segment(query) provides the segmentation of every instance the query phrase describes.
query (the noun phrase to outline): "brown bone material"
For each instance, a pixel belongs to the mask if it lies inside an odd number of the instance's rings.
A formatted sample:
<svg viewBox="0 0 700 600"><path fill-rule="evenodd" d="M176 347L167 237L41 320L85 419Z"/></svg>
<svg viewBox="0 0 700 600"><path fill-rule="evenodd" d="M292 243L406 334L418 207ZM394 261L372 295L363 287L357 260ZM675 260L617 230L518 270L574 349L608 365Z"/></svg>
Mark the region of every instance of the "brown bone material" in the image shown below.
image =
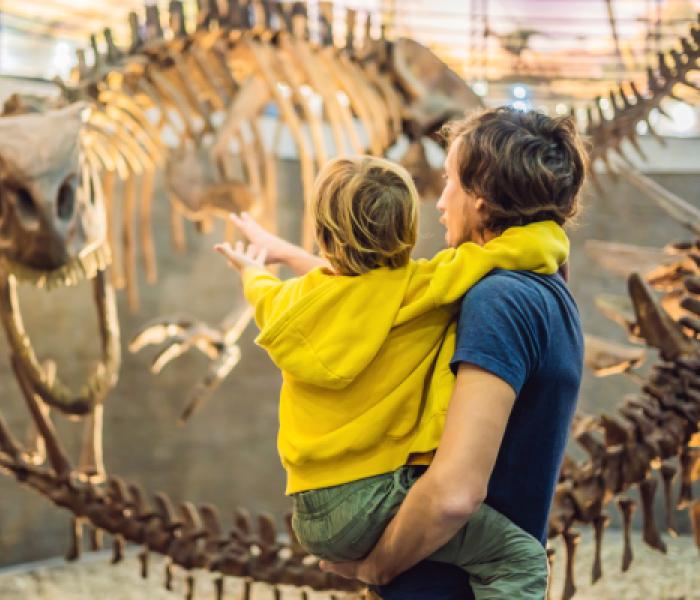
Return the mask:
<svg viewBox="0 0 700 600"><path fill-rule="evenodd" d="M632 516L636 507L636 503L634 500L627 498L620 498L618 501L618 506L622 514L623 522L623 530L624 540L621 570L624 572L628 570L632 562L633 558L631 539L631 526Z"/></svg>
<svg viewBox="0 0 700 600"><path fill-rule="evenodd" d="M566 552L565 581L562 600L568 600L574 596L576 589L574 575L574 565L576 549L580 541L580 532L572 530L566 530L563 534Z"/></svg>
<svg viewBox="0 0 700 600"><path fill-rule="evenodd" d="M110 533L132 543L144 543L147 549L169 557L172 565L188 570L198 568L225 575L246 576L258 581L275 584L305 585L315 589L357 590L357 583L321 572L314 563L308 563L306 553L301 554L292 547L279 541L275 525L269 517L261 516L256 528L245 512L239 512L229 537L223 537L213 521L211 508L199 508L184 502L180 518L170 499L164 494L157 494L153 499L155 510L151 511L140 497L140 507L127 508L113 503L115 484L123 490L127 489L122 482L110 485L112 492L89 482L63 481L42 467L24 465L6 458L0 453L0 467L11 472L22 482L57 504L79 514L73 521L73 540L68 559L79 558L83 522L87 520L101 529L99 523L109 528ZM145 521L148 526L144 532L140 524ZM168 567L166 577L173 575Z"/></svg>
<svg viewBox="0 0 700 600"><path fill-rule="evenodd" d="M643 481L639 484L642 503L643 527L643 540L650 546L666 554L667 548L658 531L654 518L654 499L658 483L657 479L649 478Z"/></svg>
<svg viewBox="0 0 700 600"><path fill-rule="evenodd" d="M673 465L663 464L660 470L662 476L664 492L666 529L673 537L677 536L677 528L675 520L675 516L672 497L672 482L677 470Z"/></svg>
<svg viewBox="0 0 700 600"><path fill-rule="evenodd" d="M692 504L689 508L689 512L691 524L695 540L696 545L700 550L700 499L694 500Z"/></svg>
<svg viewBox="0 0 700 600"><path fill-rule="evenodd" d="M658 135L649 125L649 115L655 109L659 109L662 101L666 98L672 96L673 89L678 83L691 87L695 85L688 80L688 75L693 71L698 69L698 58L700 58L700 29L697 24L690 27L690 38L683 38L681 45L682 52L671 50L667 55L661 54L654 68L650 67L647 72L647 93L643 95L633 81L610 92L611 105L615 111L611 118L598 110L598 120L592 118L592 110L586 128L586 133L590 136L592 145L591 156L592 161L606 161L613 151L617 157L625 158L621 145L624 139L629 141L634 149L645 159L638 141L637 124L644 121L653 135ZM599 110L601 104L597 101L596 105ZM674 64L673 68L669 67L669 62Z"/></svg>
<svg viewBox="0 0 700 600"><path fill-rule="evenodd" d="M595 551L593 567L592 568L592 583L598 581L602 576L602 566L601 557L603 536L605 528L609 523L609 517L602 513L600 516L595 518L593 522L594 530Z"/></svg>
<svg viewBox="0 0 700 600"><path fill-rule="evenodd" d="M680 457L681 474L680 481L680 490L677 505L678 509L688 508L692 501L692 480L691 476L692 470L695 460L695 452L689 448L684 448Z"/></svg>

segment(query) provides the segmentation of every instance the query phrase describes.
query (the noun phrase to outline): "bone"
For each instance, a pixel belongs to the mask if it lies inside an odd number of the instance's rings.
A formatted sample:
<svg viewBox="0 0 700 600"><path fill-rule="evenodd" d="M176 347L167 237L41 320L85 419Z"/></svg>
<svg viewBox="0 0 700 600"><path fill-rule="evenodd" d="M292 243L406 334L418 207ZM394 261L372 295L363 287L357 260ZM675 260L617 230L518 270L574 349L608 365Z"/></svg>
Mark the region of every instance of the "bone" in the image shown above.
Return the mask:
<svg viewBox="0 0 700 600"><path fill-rule="evenodd" d="M170 225L171 239L174 247L177 252L182 254L187 250L186 238L182 213L176 206L176 202L171 200Z"/></svg>
<svg viewBox="0 0 700 600"><path fill-rule="evenodd" d="M700 499L696 500L695 499L689 508L689 515L695 542L697 548L700 552Z"/></svg>
<svg viewBox="0 0 700 600"><path fill-rule="evenodd" d="M159 40L163 38L163 32L160 15L159 8L157 5L151 5L147 4L145 8L146 14L146 36L149 41L154 40Z"/></svg>
<svg viewBox="0 0 700 600"><path fill-rule="evenodd" d="M191 76L189 72L182 56L175 52L172 57L174 67L171 75L171 79L182 93L184 98L188 104L204 122L204 128L200 134L212 133L215 129L211 121L211 111L208 105L200 99Z"/></svg>
<svg viewBox="0 0 700 600"><path fill-rule="evenodd" d="M32 419L28 427L26 449L22 458L26 461L36 465L40 465L44 463L46 458L46 450L43 438L40 433L35 422ZM52 386L55 381L57 367L54 361L48 360L43 363L43 370L46 376L47 385ZM50 407L38 398L38 409L42 412L44 419L48 420L50 417Z"/></svg>
<svg viewBox="0 0 700 600"><path fill-rule="evenodd" d="M663 482L665 506L665 523L667 532L676 538L677 534L677 528L675 520L675 516L672 497L672 482L677 470L673 465L667 464L663 464L660 470Z"/></svg>
<svg viewBox="0 0 700 600"><path fill-rule="evenodd" d="M344 154L346 150L346 141L350 143L354 153L362 153L361 143L354 127L348 107L341 105L338 99L337 91L330 85L332 81L325 62L316 54L307 41L292 37L283 38L282 45L285 50L291 53L298 62L313 89L321 96L326 117L329 123L336 154Z"/></svg>
<svg viewBox="0 0 700 600"><path fill-rule="evenodd" d="M693 498L691 473L695 458L693 451L686 447L682 451L680 457L680 466L681 470L680 481L680 488L678 500L676 507L679 511L689 507Z"/></svg>
<svg viewBox="0 0 700 600"><path fill-rule="evenodd" d="M148 283L155 284L157 280L157 268L155 250L155 246L152 233L151 213L154 191L154 182L155 172L152 170L145 170L141 178L141 187L139 211L139 227L141 235L141 246L146 279Z"/></svg>
<svg viewBox="0 0 700 600"><path fill-rule="evenodd" d="M179 424L183 424L201 407L203 403L220 385L225 379L234 367L240 362L241 356L240 348L234 345L226 347L221 353L220 357L212 363L204 379L192 389L189 399L178 421Z"/></svg>
<svg viewBox="0 0 700 600"><path fill-rule="evenodd" d="M148 578L149 574L149 552L147 548L143 548L141 552L139 552L138 557L140 565L140 569L141 577L144 579Z"/></svg>
<svg viewBox="0 0 700 600"><path fill-rule="evenodd" d="M84 420L84 430L83 439L79 463L79 470L81 474L91 481L96 483L105 481L106 477L102 452L103 446L102 436L103 428L103 417L104 407L101 402L94 406L91 412Z"/></svg>
<svg viewBox="0 0 700 600"><path fill-rule="evenodd" d="M93 527L89 529L90 539L90 547L92 551L100 551L103 547L103 532L100 528Z"/></svg>
<svg viewBox="0 0 700 600"><path fill-rule="evenodd" d="M111 563L116 564L122 561L124 557L126 543L124 537L118 534L113 536L112 549L112 556Z"/></svg>
<svg viewBox="0 0 700 600"><path fill-rule="evenodd" d="M124 257L124 262L125 278L128 302L130 310L134 312L138 310L140 304L139 299L136 266L136 255L134 230L135 224L134 222L136 210L136 177L132 175L124 183L124 200L122 226L121 234Z"/></svg>
<svg viewBox="0 0 700 600"><path fill-rule="evenodd" d="M659 349L663 358L667 360L672 360L683 354L689 354L693 349L691 343L682 332L678 324L674 322L668 314L658 303L650 286L637 274L632 274L627 282L641 334L649 345Z"/></svg>
<svg viewBox="0 0 700 600"><path fill-rule="evenodd" d="M135 54L140 49L143 44L143 40L140 33L141 29L138 14L134 12L129 12L129 24L131 37L131 41L129 49L129 54Z"/></svg>
<svg viewBox="0 0 700 600"><path fill-rule="evenodd" d="M289 128L298 150L301 169L301 174L304 197L304 206L309 207L310 197L314 176L314 170L313 165L301 124L291 103L289 98L280 92L276 83L277 79L274 73L274 65L275 57L265 47L254 42L250 42L248 46L255 61L272 94L281 112L282 117ZM310 211L305 209L304 213L303 238L303 245L308 250L312 250L314 235Z"/></svg>
<svg viewBox="0 0 700 600"><path fill-rule="evenodd" d="M215 596L215 600L223 600L225 593L225 580L223 576L219 577L214 579Z"/></svg>
<svg viewBox="0 0 700 600"><path fill-rule="evenodd" d="M336 55L337 59L334 70L337 82L348 97L352 106L369 137L369 148L374 155L381 156L389 143L388 126L388 115L377 94L369 85L359 68L346 54Z"/></svg>
<svg viewBox="0 0 700 600"><path fill-rule="evenodd" d="M556 552L554 548L548 547L547 546L546 553L548 564L548 569L549 573L547 589L546 600L551 600L551 592L553 585L553 571Z"/></svg>
<svg viewBox="0 0 700 600"><path fill-rule="evenodd" d="M661 537L656 526L654 514L654 498L658 482L655 478L647 478L639 484L640 495L642 504L643 532L643 540L651 547L663 553L667 553L667 548L665 543Z"/></svg>
<svg viewBox="0 0 700 600"><path fill-rule="evenodd" d="M562 533L566 550L565 584L563 589L562 600L569 600L575 595L576 587L574 577L574 568L575 554L577 546L580 541L580 533L572 530L568 530Z"/></svg>
<svg viewBox="0 0 700 600"><path fill-rule="evenodd" d="M66 561L76 561L81 557L82 544L83 520L78 517L73 517L71 520L71 531L70 529L71 543L69 549L65 557Z"/></svg>
<svg viewBox="0 0 700 600"><path fill-rule="evenodd" d="M624 542L621 569L622 572L626 572L630 567L633 560L633 556L631 540L631 532L632 516L636 507L636 502L628 497L623 497L618 499L617 504L622 516L623 522Z"/></svg>
<svg viewBox="0 0 700 600"><path fill-rule="evenodd" d="M610 520L607 514L602 514L593 520L595 545L595 551L594 560L592 568L592 583L594 583L602 577L602 562L601 557L602 545L602 541L605 528L609 523Z"/></svg>
<svg viewBox="0 0 700 600"><path fill-rule="evenodd" d="M41 402L35 393L29 380L15 356L12 355L11 363L17 380L19 384L33 420L44 442L50 464L56 473L61 476L67 476L71 469L70 463L66 454L61 445L52 421L48 418L48 412L42 411Z"/></svg>
<svg viewBox="0 0 700 600"><path fill-rule="evenodd" d="M610 497L618 493L622 492L625 487L625 483L623 475L623 463L625 455L623 448L619 447L615 448L606 448L605 463L603 470L603 478L605 486L604 502L610 501Z"/></svg>
<svg viewBox="0 0 700 600"><path fill-rule="evenodd" d="M319 35L322 46L331 46L334 44L333 33L333 7L332 2L324 0L319 2Z"/></svg>
<svg viewBox="0 0 700 600"><path fill-rule="evenodd" d="M602 377L622 373L641 366L647 353L644 348L626 346L588 334L585 337L585 354L584 361L587 367L591 369L597 377Z"/></svg>
<svg viewBox="0 0 700 600"><path fill-rule="evenodd" d="M164 568L164 589L169 591L173 591L173 566L170 561L166 561Z"/></svg>
<svg viewBox="0 0 700 600"><path fill-rule="evenodd" d="M23 452L22 448L19 443L14 437L8 427L6 422L0 414L0 451L6 454L15 461L19 461L20 457Z"/></svg>
<svg viewBox="0 0 700 600"><path fill-rule="evenodd" d="M155 70L151 69L149 73L150 82L158 97L162 98L174 108L181 120L184 127L185 135L192 140L196 140L198 136L198 129L192 118L193 111L190 106L184 94L166 75Z"/></svg>

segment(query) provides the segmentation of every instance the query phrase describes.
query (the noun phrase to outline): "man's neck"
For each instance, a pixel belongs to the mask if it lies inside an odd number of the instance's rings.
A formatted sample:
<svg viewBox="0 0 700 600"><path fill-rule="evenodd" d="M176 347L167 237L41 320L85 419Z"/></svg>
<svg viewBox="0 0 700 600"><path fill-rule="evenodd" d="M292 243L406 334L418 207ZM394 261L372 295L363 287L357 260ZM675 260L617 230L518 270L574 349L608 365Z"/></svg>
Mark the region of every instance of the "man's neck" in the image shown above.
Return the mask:
<svg viewBox="0 0 700 600"><path fill-rule="evenodd" d="M501 234L488 230L474 230L466 241L470 241L481 246L482 246L499 235Z"/></svg>

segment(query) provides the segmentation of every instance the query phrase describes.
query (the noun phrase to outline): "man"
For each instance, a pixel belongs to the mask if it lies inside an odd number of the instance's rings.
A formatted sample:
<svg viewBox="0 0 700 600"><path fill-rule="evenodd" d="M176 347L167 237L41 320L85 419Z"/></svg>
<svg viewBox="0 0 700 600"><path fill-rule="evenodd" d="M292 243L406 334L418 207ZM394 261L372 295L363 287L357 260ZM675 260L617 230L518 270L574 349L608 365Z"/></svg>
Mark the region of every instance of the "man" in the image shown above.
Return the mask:
<svg viewBox="0 0 700 600"><path fill-rule="evenodd" d="M561 275L541 276L526 272L495 271L471 289L462 302L456 348L452 364L456 379L441 443L428 470L412 487L397 514L369 556L357 563L323 564L322 568L372 584L380 584L379 593L384 600L456 600L470 597L467 576L457 567L421 561L452 538L484 501L545 544L547 518L579 389L583 356L583 342L577 310ZM533 111L523 112L502 108L485 111L453 126L445 165L446 184L438 205L450 247L468 241L483 244L510 226L551 219L563 224L575 215L585 172L585 152L571 119L552 119ZM303 273L320 260L258 229L248 220L237 222L252 243L267 249L269 254Z"/></svg>

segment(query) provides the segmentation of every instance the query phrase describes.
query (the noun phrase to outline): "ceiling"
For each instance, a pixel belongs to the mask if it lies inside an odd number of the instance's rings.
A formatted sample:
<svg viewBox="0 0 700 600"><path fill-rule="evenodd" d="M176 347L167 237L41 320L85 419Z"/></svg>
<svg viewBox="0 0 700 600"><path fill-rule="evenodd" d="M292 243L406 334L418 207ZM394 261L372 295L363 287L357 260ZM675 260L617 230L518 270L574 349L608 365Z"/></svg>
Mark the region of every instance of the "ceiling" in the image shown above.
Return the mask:
<svg viewBox="0 0 700 600"><path fill-rule="evenodd" d="M546 101L589 99L598 94L605 95L611 84L627 79L643 80L645 66L654 59L656 51L674 47L697 18L700 0L486 0L337 0L335 4L338 21L336 29L339 40L344 39L342 16L346 7L357 8L361 14L371 12L377 31L379 20L386 24L389 37L410 36L426 44L468 81L488 90L489 97L510 91L513 85L524 84ZM143 0L0 0L0 75L50 78L56 75L66 76L75 62L74 48L86 45L89 35L108 25L113 28L118 42L125 43L128 39L127 14L132 10L143 12ZM195 18L196 0L185 0L188 17ZM315 15L318 0L309 0L309 16ZM167 14L167 0L158 0L162 14Z"/></svg>

